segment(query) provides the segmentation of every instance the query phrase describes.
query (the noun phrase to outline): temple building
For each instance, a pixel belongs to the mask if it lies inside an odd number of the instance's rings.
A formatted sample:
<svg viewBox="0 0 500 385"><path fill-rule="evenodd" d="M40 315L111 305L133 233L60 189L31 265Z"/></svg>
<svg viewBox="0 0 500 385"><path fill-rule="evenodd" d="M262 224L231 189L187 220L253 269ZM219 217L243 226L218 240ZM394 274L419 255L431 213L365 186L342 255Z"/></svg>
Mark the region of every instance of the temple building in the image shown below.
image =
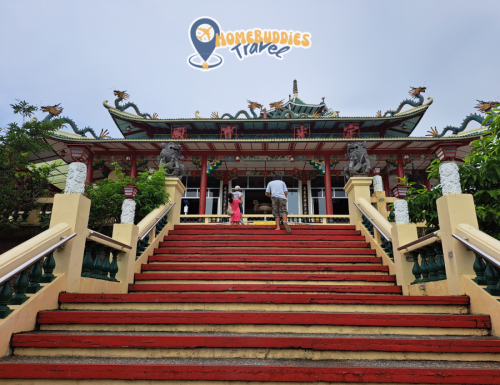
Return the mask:
<svg viewBox="0 0 500 385"><path fill-rule="evenodd" d="M347 144L354 142L365 142L373 173L383 176L385 196L404 194L395 188L399 179L406 176L429 189L437 182L425 179L424 172L443 145L455 151L454 158L461 162L470 151L469 144L489 128L481 126L484 117L476 114L468 116L459 127L446 127L440 132L433 128L427 137L415 137L411 135L434 100L430 97L424 98L425 87L411 88L411 98L403 101L395 109L377 113L371 117L348 117L328 107L323 97L317 104L310 104L300 98L296 80L292 92L287 98L270 104L268 109L259 103L248 101L248 107L233 114L214 112L211 117L201 117L197 110L192 118L159 118L157 114L142 113L136 104L126 101L130 96L124 91L114 91L116 98L113 104L103 103L124 138L109 139L105 130L98 134L91 128L79 129L71 119L63 118L75 133L59 130L48 140L54 152L33 156L34 162L48 162L61 159L67 164L73 161L71 148L83 144L89 149L87 182L106 179L113 170L113 163L118 162L131 177L142 171L153 171L158 168L162 142L175 142L181 144L185 173L182 180L187 189L182 200L188 214L214 215L225 213L225 197L237 184L244 191L244 214L264 214L257 209L261 203L271 202L264 194L267 183L277 174L281 175L289 190L288 210L290 215L348 215L347 197L343 188L346 182L344 167L350 162L346 157ZM57 105L42 108L48 115L44 118L49 120L61 114L62 108ZM65 166L59 168L60 175L55 175L53 185L64 190ZM476 108L485 113L495 104L481 102ZM469 122L476 122L479 127L465 130Z"/></svg>

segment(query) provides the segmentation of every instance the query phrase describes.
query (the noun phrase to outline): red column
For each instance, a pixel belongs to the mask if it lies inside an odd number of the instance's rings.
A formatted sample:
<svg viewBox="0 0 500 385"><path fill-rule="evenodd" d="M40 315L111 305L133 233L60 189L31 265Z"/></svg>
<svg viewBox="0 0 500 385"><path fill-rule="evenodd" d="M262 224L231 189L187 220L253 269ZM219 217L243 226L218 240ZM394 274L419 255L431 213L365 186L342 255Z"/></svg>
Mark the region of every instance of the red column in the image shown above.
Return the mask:
<svg viewBox="0 0 500 385"><path fill-rule="evenodd" d="M390 192L389 176L390 175L386 174L382 176L383 178L383 184L386 197L390 197Z"/></svg>
<svg viewBox="0 0 500 385"><path fill-rule="evenodd" d="M207 155L203 155L202 158L201 176L200 187L200 197L199 212L200 216L205 214L206 206L207 183L207 176L206 172L207 168Z"/></svg>
<svg viewBox="0 0 500 385"><path fill-rule="evenodd" d="M424 180L424 184L428 191L432 190L431 189L431 184L429 178L428 180L426 175L424 175L423 178Z"/></svg>
<svg viewBox="0 0 500 385"><path fill-rule="evenodd" d="M86 182L90 183L89 184L93 182L93 174L94 170L93 165L93 159L94 155L92 154L91 153L88 159L87 170Z"/></svg>
<svg viewBox="0 0 500 385"><path fill-rule="evenodd" d="M331 180L330 159L329 155L325 155L325 173L324 178L325 192L326 214L329 215L333 215L332 193Z"/></svg>
<svg viewBox="0 0 500 385"><path fill-rule="evenodd" d="M130 176L131 178L136 177L137 177L137 156L135 152L134 152L132 156L131 163L131 167Z"/></svg>
<svg viewBox="0 0 500 385"><path fill-rule="evenodd" d="M397 156L397 162L398 160L397 169L397 177L402 178L406 177L405 176L402 153L398 153ZM397 182L400 183L400 181L398 178Z"/></svg>

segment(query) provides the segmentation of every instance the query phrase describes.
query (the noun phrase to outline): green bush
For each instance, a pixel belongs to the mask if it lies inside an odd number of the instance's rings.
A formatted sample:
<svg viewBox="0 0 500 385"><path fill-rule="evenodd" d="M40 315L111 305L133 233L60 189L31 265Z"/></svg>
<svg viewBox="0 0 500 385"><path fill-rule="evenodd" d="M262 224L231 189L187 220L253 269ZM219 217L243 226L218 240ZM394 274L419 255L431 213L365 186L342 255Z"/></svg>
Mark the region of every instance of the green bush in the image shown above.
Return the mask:
<svg viewBox="0 0 500 385"><path fill-rule="evenodd" d="M102 233L106 226L111 226L115 223L120 223L122 204L125 198L123 187L131 184L137 186L140 190L135 198L136 204L136 209L134 223L138 223L153 210L158 207L169 202L169 197L166 191L165 180L165 172L163 167L156 171L153 175L149 175L149 171L138 173L138 178L131 178L124 173L118 163L113 163L115 179L109 178L87 185L85 191L86 196L91 200L91 207L88 228Z"/></svg>
<svg viewBox="0 0 500 385"><path fill-rule="evenodd" d="M460 179L463 193L473 195L476 212L478 219L479 229L493 237L500 239L500 108L499 104L482 124L491 121L488 134L483 136L471 143L472 151L464 160L465 164L459 166ZM408 202L410 217L413 223L426 221L428 232L438 230L438 224L436 200L442 196L442 191L439 183L432 191L420 190L410 187L406 198ZM428 179L439 178L439 167L440 161L436 158L427 169Z"/></svg>

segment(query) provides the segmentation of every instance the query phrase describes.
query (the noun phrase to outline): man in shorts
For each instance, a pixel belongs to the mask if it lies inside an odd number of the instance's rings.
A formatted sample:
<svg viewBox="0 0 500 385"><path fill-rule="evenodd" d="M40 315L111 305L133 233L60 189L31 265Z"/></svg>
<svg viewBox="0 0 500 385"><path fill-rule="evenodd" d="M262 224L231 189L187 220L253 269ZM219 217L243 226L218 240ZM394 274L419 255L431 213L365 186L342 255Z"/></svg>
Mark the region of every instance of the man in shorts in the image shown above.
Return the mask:
<svg viewBox="0 0 500 385"><path fill-rule="evenodd" d="M235 186L234 190L236 191L234 192L233 193L233 197L239 200L240 202L239 206L241 215L240 222L241 223L243 224L244 223L243 218L243 211L242 198L243 194L241 191L241 190L240 186Z"/></svg>
<svg viewBox="0 0 500 385"><path fill-rule="evenodd" d="M280 216L282 219L287 232L290 233L291 229L287 221L287 197L288 193L286 185L281 179L281 175L274 175L273 181L269 182L266 191L266 196L271 198L272 202L272 214L276 221L277 228L274 230L280 230Z"/></svg>

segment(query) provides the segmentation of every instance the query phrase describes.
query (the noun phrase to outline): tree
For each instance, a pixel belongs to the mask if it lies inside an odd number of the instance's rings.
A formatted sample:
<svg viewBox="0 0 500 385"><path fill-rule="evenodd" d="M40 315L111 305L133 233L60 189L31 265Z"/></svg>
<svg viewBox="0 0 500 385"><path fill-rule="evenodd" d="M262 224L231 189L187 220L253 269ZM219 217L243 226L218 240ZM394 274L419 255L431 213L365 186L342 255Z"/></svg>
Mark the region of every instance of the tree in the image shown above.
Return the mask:
<svg viewBox="0 0 500 385"><path fill-rule="evenodd" d="M165 172L163 167L156 171L153 175L149 175L149 171L139 173L137 178L132 178L124 173L118 163L113 163L115 178L108 178L86 186L85 194L91 201L91 207L88 227L93 230L100 232L106 232L106 227L113 225L115 223L120 223L121 210L123 202L126 198L124 194L123 187L131 184L137 186L140 190L135 198L136 204L136 209L134 222L136 224L154 209L169 202L169 197L166 191L165 180Z"/></svg>
<svg viewBox="0 0 500 385"><path fill-rule="evenodd" d="M459 166L460 179L463 193L473 195L480 230L500 240L500 105L497 105L483 123L490 121L489 133L472 142L472 151L465 159L465 164ZM438 180L438 185L430 191L416 189L410 186L406 199L408 203L411 221L416 223L426 221L428 232L435 231L439 227L435 200L442 196L442 191ZM440 161L436 158L427 169L428 179L439 178L439 167Z"/></svg>
<svg viewBox="0 0 500 385"><path fill-rule="evenodd" d="M55 119L49 122L41 121L34 119L26 120L31 117L38 108L29 104L25 101L17 101L17 104L10 104L15 114L20 114L23 118L23 124L11 123L5 128L0 129L0 197L0 229L15 228L19 225L19 216L26 216L37 207L37 198L47 195L50 183L49 179L50 173L59 165L56 163L50 166L43 165L38 167L28 161L29 154L52 150L50 146L45 140L64 123L59 119Z"/></svg>

